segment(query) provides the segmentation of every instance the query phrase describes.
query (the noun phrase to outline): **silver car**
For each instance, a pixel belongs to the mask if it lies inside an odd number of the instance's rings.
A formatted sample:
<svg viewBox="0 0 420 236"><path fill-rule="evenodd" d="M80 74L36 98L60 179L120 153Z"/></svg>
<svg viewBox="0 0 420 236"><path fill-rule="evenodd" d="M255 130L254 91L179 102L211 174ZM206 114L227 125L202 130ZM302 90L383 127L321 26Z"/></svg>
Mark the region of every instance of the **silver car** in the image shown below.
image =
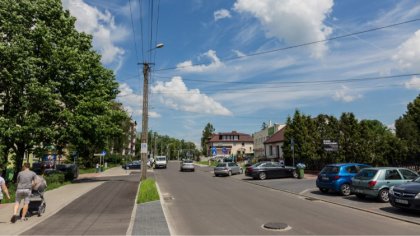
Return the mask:
<svg viewBox="0 0 420 236"><path fill-rule="evenodd" d="M216 177L224 175L225 176L230 176L234 174L241 174L243 171L241 167L237 164L233 162L227 162L223 163L219 163L214 169L214 173Z"/></svg>
<svg viewBox="0 0 420 236"><path fill-rule="evenodd" d="M183 160L180 165L180 170L181 172L186 171L193 171L193 172L195 171L195 167L192 160Z"/></svg>

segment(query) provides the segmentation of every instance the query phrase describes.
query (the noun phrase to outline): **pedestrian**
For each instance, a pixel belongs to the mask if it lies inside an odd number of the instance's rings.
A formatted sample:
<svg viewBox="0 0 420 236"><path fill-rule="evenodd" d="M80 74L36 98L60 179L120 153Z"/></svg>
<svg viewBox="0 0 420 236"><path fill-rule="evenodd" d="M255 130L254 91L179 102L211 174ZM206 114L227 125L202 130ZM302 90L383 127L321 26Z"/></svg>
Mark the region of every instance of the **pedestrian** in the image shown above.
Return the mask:
<svg viewBox="0 0 420 236"><path fill-rule="evenodd" d="M10 199L10 197L8 189L5 182L4 178L0 176L0 203L1 204L3 197L3 192L4 192L7 198Z"/></svg>
<svg viewBox="0 0 420 236"><path fill-rule="evenodd" d="M31 194L32 188L34 184L36 173L35 173L29 169L30 165L29 163L25 163L23 166L23 170L18 173L17 180L17 188L16 192L14 209L14 213L11 219L11 223L15 223L19 216L18 217L18 212L21 200L23 199L24 201L24 205L22 211L22 216L23 220L27 220L26 215L28 208L30 199L29 198Z"/></svg>

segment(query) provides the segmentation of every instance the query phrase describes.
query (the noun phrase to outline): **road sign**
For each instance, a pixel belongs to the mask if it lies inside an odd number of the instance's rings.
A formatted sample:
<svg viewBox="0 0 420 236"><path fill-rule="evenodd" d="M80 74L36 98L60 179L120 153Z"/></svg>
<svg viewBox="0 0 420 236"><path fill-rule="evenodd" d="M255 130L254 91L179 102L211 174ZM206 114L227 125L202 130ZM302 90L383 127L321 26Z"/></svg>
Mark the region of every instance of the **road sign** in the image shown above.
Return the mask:
<svg viewBox="0 0 420 236"><path fill-rule="evenodd" d="M222 148L222 153L225 154L229 154L227 152L227 148L225 147Z"/></svg>
<svg viewBox="0 0 420 236"><path fill-rule="evenodd" d="M215 156L217 155L217 151L216 147L213 146L211 149L212 155Z"/></svg>
<svg viewBox="0 0 420 236"><path fill-rule="evenodd" d="M334 140L323 140L323 147L325 151L329 152L333 152L338 151L338 142Z"/></svg>
<svg viewBox="0 0 420 236"><path fill-rule="evenodd" d="M141 154L147 154L148 150L147 152L148 147L147 149L147 143L141 143Z"/></svg>
<svg viewBox="0 0 420 236"><path fill-rule="evenodd" d="M291 138L291 149L293 152L294 148L294 140L295 139Z"/></svg>
<svg viewBox="0 0 420 236"><path fill-rule="evenodd" d="M106 151L104 150L100 153L104 156L106 155Z"/></svg>

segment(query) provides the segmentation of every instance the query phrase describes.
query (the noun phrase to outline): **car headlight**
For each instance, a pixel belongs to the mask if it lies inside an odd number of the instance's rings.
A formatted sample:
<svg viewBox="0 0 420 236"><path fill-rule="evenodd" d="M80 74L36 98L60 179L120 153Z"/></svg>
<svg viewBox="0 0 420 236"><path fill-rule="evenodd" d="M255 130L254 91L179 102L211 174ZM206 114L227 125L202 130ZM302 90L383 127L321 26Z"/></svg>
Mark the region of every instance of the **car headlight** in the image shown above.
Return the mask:
<svg viewBox="0 0 420 236"><path fill-rule="evenodd" d="M415 197L415 199L420 199L420 193L418 193Z"/></svg>
<svg viewBox="0 0 420 236"><path fill-rule="evenodd" d="M392 195L394 194L393 188L394 190L394 186L391 186L389 190L389 194L393 194Z"/></svg>

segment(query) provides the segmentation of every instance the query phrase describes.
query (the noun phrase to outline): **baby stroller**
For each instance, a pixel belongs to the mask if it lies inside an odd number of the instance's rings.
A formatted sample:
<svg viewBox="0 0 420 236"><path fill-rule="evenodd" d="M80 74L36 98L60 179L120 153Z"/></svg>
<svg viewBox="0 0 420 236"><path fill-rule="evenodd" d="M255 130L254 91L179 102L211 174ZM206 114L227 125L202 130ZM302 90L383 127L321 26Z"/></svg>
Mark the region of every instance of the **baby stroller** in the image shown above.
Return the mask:
<svg viewBox="0 0 420 236"><path fill-rule="evenodd" d="M35 180L35 184L32 190L32 192L30 196L30 201L28 206L28 210L26 216L27 217L29 217L33 215L38 215L39 218L45 211L46 207L46 203L43 195L46 189L47 185L45 179L41 176L37 176ZM21 208L20 215L22 218L22 210Z"/></svg>

